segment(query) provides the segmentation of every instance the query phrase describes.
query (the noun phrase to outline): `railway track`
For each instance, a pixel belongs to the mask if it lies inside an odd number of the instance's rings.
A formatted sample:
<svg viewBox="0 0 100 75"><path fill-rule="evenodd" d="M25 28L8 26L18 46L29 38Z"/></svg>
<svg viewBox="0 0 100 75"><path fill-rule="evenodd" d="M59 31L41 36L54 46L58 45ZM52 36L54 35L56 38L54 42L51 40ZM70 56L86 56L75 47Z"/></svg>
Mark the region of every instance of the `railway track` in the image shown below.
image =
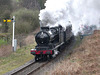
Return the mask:
<svg viewBox="0 0 100 75"><path fill-rule="evenodd" d="M44 62L35 62L35 60L32 60L28 62L22 66L9 72L3 75L32 75L40 69L42 68L53 60L55 59L63 53L62 51L61 53L54 58L48 61ZM69 44L69 46L70 46L70 45ZM65 47L65 49L66 49L66 48Z"/></svg>
<svg viewBox="0 0 100 75"><path fill-rule="evenodd" d="M32 60L28 62L24 65L20 67L9 72L3 75L29 75L35 72L47 64L49 61L43 62L36 62L33 60Z"/></svg>
<svg viewBox="0 0 100 75"><path fill-rule="evenodd" d="M54 59L44 62L38 62L32 61L32 60L28 62L28 65L27 63L24 65L20 67L9 72L3 75L32 75L32 74L40 69L49 63L51 62L49 61L51 61L56 58L52 58ZM29 62L30 62L30 63L29 64Z"/></svg>
<svg viewBox="0 0 100 75"><path fill-rule="evenodd" d="M42 64L40 64L42 65L38 67L26 75L32 75L33 74L40 69L49 63L51 61L48 61L46 62Z"/></svg>
<svg viewBox="0 0 100 75"><path fill-rule="evenodd" d="M20 67L9 72L3 75L32 75L37 71L42 68L53 60L56 59L57 56L60 56L58 55L52 59L45 62L35 62L35 60L32 60L28 62L24 65Z"/></svg>

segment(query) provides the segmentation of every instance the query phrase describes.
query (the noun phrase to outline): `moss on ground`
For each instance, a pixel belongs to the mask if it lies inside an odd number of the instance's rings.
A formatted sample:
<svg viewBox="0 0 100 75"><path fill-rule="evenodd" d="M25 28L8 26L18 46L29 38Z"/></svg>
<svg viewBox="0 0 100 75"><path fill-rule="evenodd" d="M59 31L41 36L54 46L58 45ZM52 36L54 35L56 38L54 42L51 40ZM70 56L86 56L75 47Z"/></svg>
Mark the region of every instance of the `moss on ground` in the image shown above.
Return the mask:
<svg viewBox="0 0 100 75"><path fill-rule="evenodd" d="M19 49L15 52L8 56L2 57L0 57L0 75L5 74L5 73L10 71L21 66L22 65L34 58L34 56L30 54L30 49L34 48L35 46L35 44L31 45L30 45L26 47L24 47L20 49Z"/></svg>

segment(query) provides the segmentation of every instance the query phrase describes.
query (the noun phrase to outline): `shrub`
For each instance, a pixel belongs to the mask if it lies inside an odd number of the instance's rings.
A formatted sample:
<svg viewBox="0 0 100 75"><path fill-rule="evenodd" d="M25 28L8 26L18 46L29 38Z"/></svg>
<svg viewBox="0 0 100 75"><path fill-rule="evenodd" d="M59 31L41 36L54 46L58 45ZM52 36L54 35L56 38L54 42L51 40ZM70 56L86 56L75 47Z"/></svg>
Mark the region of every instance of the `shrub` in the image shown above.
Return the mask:
<svg viewBox="0 0 100 75"><path fill-rule="evenodd" d="M7 41L0 39L0 47L2 45L6 45L7 43Z"/></svg>
<svg viewBox="0 0 100 75"><path fill-rule="evenodd" d="M26 9L22 8L24 9L20 9L17 11L12 13L12 16L13 14L16 18L15 22L16 20L16 28L15 31L16 29L16 34L27 33L28 33L35 30L39 25L39 21L38 17L39 11L37 10L33 11L33 10ZM10 25L10 30L8 31L12 32L12 25Z"/></svg>

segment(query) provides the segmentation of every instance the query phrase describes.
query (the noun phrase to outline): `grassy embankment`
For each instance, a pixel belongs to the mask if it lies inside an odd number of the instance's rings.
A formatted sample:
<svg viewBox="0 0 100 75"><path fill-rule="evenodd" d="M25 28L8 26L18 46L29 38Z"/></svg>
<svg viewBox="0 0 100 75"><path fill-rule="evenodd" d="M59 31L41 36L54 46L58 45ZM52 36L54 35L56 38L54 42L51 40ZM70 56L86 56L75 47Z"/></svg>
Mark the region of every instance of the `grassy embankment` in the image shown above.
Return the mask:
<svg viewBox="0 0 100 75"><path fill-rule="evenodd" d="M81 44L80 45L76 45L76 46L72 54L67 56L67 57L64 61L60 62L57 63L59 64L56 64L54 69L53 69L48 72L45 73L48 75L100 75L100 31L96 31L94 34L89 36L82 40ZM79 43L78 41L75 43Z"/></svg>
<svg viewBox="0 0 100 75"><path fill-rule="evenodd" d="M30 45L17 50L17 51L12 53L12 54L8 56L0 57L0 75L1 75L16 68L24 64L30 60L33 59L33 55L30 54L30 49L34 48L35 44L31 45Z"/></svg>

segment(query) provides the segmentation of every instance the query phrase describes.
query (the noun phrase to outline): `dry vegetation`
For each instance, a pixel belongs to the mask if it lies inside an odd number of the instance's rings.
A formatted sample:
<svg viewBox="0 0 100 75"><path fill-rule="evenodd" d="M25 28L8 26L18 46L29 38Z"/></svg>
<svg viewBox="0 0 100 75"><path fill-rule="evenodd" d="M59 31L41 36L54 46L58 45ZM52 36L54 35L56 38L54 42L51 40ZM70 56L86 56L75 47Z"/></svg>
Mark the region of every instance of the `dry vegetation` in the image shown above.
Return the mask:
<svg viewBox="0 0 100 75"><path fill-rule="evenodd" d="M12 53L12 49L11 45L4 45L0 47L0 58L2 56L6 56Z"/></svg>
<svg viewBox="0 0 100 75"><path fill-rule="evenodd" d="M37 34L40 30L40 28L37 28L35 31L29 34L28 35L24 40L23 40L26 45L33 44L35 42L35 38L36 32Z"/></svg>
<svg viewBox="0 0 100 75"><path fill-rule="evenodd" d="M46 74L51 75L100 75L100 31L95 31L94 34L85 38L80 46L74 50L74 52L66 59L60 63L56 64L56 67L53 69L48 73Z"/></svg>

